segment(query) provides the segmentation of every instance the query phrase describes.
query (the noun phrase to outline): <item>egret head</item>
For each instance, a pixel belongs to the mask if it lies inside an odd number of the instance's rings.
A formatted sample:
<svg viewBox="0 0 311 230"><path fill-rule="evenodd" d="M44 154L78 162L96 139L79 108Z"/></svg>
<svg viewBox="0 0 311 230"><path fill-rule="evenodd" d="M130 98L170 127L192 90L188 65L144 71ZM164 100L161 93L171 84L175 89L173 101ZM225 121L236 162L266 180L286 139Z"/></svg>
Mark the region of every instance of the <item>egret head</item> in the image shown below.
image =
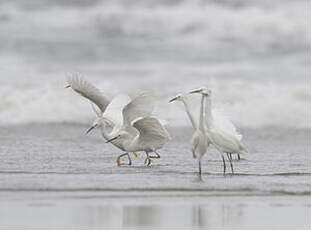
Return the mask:
<svg viewBox="0 0 311 230"><path fill-rule="evenodd" d="M201 87L201 88L190 91L190 94L199 93L203 95L209 97L207 96L211 96L211 90L205 87Z"/></svg>
<svg viewBox="0 0 311 230"><path fill-rule="evenodd" d="M86 134L88 134L93 130L100 126L102 123L102 118L98 117L94 120L94 121L90 127L86 132Z"/></svg>
<svg viewBox="0 0 311 230"><path fill-rule="evenodd" d="M86 132L86 134L90 133L93 130L103 125L104 124L106 124L111 125L111 121L108 119L104 117L97 117L93 122L91 126Z"/></svg>
<svg viewBox="0 0 311 230"><path fill-rule="evenodd" d="M182 100L183 96L182 94L179 94L177 95L171 99L170 99L169 103L176 101L178 101Z"/></svg>

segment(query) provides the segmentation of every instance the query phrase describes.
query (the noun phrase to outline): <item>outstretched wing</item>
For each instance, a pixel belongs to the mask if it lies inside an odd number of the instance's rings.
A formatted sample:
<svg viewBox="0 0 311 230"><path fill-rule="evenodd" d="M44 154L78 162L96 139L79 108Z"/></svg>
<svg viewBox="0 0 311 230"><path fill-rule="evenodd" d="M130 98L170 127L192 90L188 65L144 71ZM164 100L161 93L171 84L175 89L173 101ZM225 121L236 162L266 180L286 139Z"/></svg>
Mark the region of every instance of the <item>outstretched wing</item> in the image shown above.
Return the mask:
<svg viewBox="0 0 311 230"><path fill-rule="evenodd" d="M155 106L155 101L154 97L146 93L143 93L135 98L128 104L124 107L123 112L123 125L125 126L129 126L134 121L139 118L143 118L146 117L151 116Z"/></svg>
<svg viewBox="0 0 311 230"><path fill-rule="evenodd" d="M100 91L100 90L84 79L80 73L72 73L67 76L67 79L68 87L70 87L75 91L82 96L86 98L98 106L102 113L104 113L109 103L109 101Z"/></svg>
<svg viewBox="0 0 311 230"><path fill-rule="evenodd" d="M162 126L158 119L151 117L146 117L136 121L133 125L139 132L140 133L139 137L139 141L142 145L146 145L151 146L155 149L161 148L169 139L170 141L170 136L168 132L165 128L166 127Z"/></svg>
<svg viewBox="0 0 311 230"><path fill-rule="evenodd" d="M224 115L224 114L221 110L215 109L212 110L213 115L214 123L217 127L219 129L223 132L227 133L233 136L240 141L240 139L241 141L243 136L240 134L239 134L235 126L228 117Z"/></svg>
<svg viewBox="0 0 311 230"><path fill-rule="evenodd" d="M103 116L114 123L114 128L112 133L116 132L117 130L121 129L123 122L123 110L124 108L131 100L129 96L125 94L120 94L113 98L113 99L109 104L106 109L105 114L104 112Z"/></svg>

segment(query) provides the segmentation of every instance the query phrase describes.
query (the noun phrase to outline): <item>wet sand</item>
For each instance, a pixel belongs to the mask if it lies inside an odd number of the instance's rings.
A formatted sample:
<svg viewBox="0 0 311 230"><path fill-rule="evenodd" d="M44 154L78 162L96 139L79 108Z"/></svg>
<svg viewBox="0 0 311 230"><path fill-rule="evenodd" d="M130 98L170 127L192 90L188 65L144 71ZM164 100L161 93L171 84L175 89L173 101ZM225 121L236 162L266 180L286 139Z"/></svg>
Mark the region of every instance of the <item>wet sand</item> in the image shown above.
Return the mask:
<svg viewBox="0 0 311 230"><path fill-rule="evenodd" d="M0 131L1 142L0 151L0 217L1 221L0 229L20 229L26 226L30 229L53 229L62 227L68 229L162 229L166 227L182 229L207 229L259 229L268 228L291 229L295 228L308 229L308 215L311 209L311 192L310 171L311 156L309 149L310 130L300 130L273 128L257 130L248 129L243 131L245 142L252 151L239 162L234 162L236 175L222 175L222 166L220 157L214 149L210 150L204 159L203 166L203 181L198 181L196 163L191 157L189 139L191 135L191 128L170 128L173 139L160 153L162 158L154 161L151 167L144 167L144 155L133 159L133 166L117 167L115 161L118 150L102 141L97 132L89 136L83 135L87 126L72 124L51 124L45 125L34 124L30 125L2 127Z"/></svg>

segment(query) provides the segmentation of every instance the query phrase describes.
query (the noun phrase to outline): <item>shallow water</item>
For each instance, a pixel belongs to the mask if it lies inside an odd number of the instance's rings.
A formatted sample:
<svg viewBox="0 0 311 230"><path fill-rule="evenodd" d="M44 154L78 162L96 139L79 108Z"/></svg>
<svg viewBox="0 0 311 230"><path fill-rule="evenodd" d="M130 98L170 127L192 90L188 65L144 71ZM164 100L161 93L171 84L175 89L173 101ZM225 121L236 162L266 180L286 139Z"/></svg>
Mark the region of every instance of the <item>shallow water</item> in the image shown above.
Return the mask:
<svg viewBox="0 0 311 230"><path fill-rule="evenodd" d="M256 194L261 195L290 194L305 195L310 194L311 183L309 179L311 172L310 166L311 156L309 150L309 144L310 130L289 130L270 128L259 130L248 129L243 132L245 136L244 142L250 147L250 153L244 156L242 160L234 162L236 176L231 176L229 172L224 178L222 171L222 162L218 153L212 147L203 162L203 182L199 182L195 173L197 169L196 163L192 158L189 141L192 132L190 128L171 128L173 139L160 153L162 158L154 161L151 167L144 167L144 153L137 158L133 157L133 166L117 167L115 160L120 152L109 144L105 144L97 132L88 137L83 134L87 126L63 124L34 125L3 127L0 132L1 140L0 187L2 191L111 191L121 191L125 190L136 191L146 190L151 191L182 191L226 194Z"/></svg>
<svg viewBox="0 0 311 230"><path fill-rule="evenodd" d="M197 168L189 150L190 128L171 128L173 139L161 152L161 159L155 160L150 168L143 165L144 155L133 160L134 166L117 167L115 161L118 151L108 144L104 144L97 132L90 136L84 136L87 126L72 124L32 124L24 126L9 126L1 128L0 165L0 229L19 229L24 226L28 226L32 229L53 229L61 227L68 229L97 229L101 228L118 229L159 229L166 227L185 229L204 229L208 228L219 229L257 229L277 227L288 230L298 226L302 229L309 229L308 216L311 205L310 159L309 142L311 131L270 128L258 130L247 129L243 131L245 142L250 148L250 154L243 156L243 160L234 163L236 175L222 175L222 163L218 154L212 148L203 161L203 181L199 181L196 172Z"/></svg>
<svg viewBox="0 0 311 230"><path fill-rule="evenodd" d="M1 229L21 229L30 226L34 229L53 229L57 228L76 229L110 229L114 230L121 229L161 229L165 228L180 229L246 229L269 229L273 228L289 230L294 228L309 229L309 222L311 206L311 199L304 197L242 197L202 197L198 198L184 197L148 197L143 198L139 195L131 197L120 197L108 198L97 194L85 195L78 194L74 196L66 194L45 194L43 198L35 194L30 194L27 200L18 198L9 201L1 201L0 213L1 223Z"/></svg>

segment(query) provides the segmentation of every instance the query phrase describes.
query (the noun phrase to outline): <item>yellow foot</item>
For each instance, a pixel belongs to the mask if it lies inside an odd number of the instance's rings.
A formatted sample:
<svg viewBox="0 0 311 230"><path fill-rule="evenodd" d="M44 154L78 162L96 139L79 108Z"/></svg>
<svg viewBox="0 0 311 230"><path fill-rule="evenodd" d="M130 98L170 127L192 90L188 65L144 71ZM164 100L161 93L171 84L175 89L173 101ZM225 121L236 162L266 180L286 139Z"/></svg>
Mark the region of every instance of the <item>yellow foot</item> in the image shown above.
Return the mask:
<svg viewBox="0 0 311 230"><path fill-rule="evenodd" d="M140 155L139 154L138 152L133 152L133 154L136 158Z"/></svg>
<svg viewBox="0 0 311 230"><path fill-rule="evenodd" d="M117 161L117 165L120 166L122 164L121 157L118 157L116 163Z"/></svg>
<svg viewBox="0 0 311 230"><path fill-rule="evenodd" d="M144 162L146 164L144 165L150 166L152 162L151 158L149 157L147 157Z"/></svg>

